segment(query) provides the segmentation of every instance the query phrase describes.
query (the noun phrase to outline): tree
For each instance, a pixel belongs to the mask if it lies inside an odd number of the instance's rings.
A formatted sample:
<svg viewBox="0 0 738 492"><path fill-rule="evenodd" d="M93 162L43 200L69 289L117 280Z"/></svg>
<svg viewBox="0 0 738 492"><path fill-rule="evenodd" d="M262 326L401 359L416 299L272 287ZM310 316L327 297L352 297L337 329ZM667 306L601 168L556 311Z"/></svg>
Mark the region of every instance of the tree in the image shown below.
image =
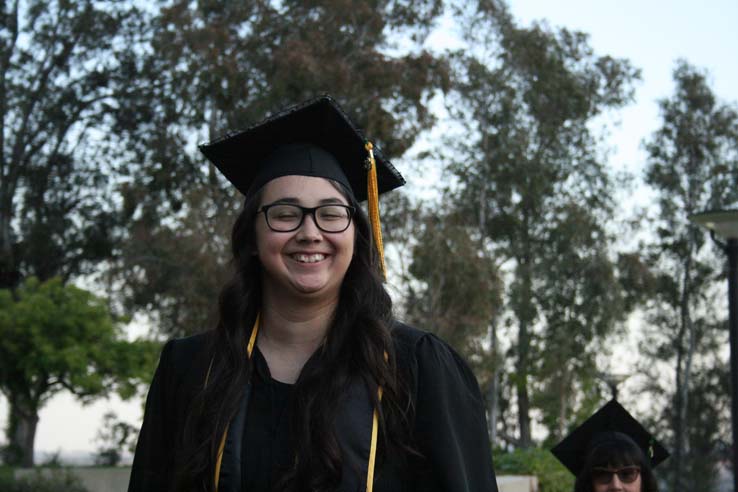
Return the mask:
<svg viewBox="0 0 738 492"><path fill-rule="evenodd" d="M120 261L120 276L127 288L129 308L155 313L160 330L170 334L190 333L212 327L216 319L217 293L227 273L229 229L241 204L235 192L195 150L193 144L254 123L268 113L326 91L334 95L390 158L401 155L413 142L421 130L430 126L434 119L426 107L429 94L448 85L445 61L417 48L440 8L439 0L420 2L386 1L371 3L326 1L313 2L162 2L147 55L131 61L137 74L150 80L148 90L135 92L129 102L118 107L116 134L124 140L132 155L122 171L128 174L123 191L126 215L134 221ZM399 51L392 42L400 37L412 47Z"/></svg>
<svg viewBox="0 0 738 492"><path fill-rule="evenodd" d="M23 282L13 294L9 289L0 290L0 390L9 402L6 459L8 463L32 467L35 435L39 411L52 396L61 391L69 391L85 402L107 395L114 391L124 398L134 396L137 384L150 379L157 352L157 343L144 341L129 342L122 338L118 323L112 319L105 301L86 291L72 285L64 285L58 277L42 283L33 277Z"/></svg>
<svg viewBox="0 0 738 492"><path fill-rule="evenodd" d="M704 381L725 362L710 349L726 335L721 329L723 321L713 308L715 282L721 262L712 252L705 252L705 234L688 221L688 216L705 210L724 208L738 202L738 113L735 108L718 102L708 85L706 74L683 61L678 61L673 76L676 87L674 95L660 101L662 125L647 142L648 160L644 181L657 192L657 205L655 235L651 248L653 269L659 280L659 287L648 312L654 329L647 345L654 348L649 352L652 359L666 361L673 366L674 374L674 388L658 385L661 391L670 395L665 411L668 416L673 437L670 486L673 491L700 488L691 486L691 479L710 475L713 470L692 468L699 465L695 453L705 454L692 438L715 440L719 427L711 426L703 429L703 434L690 432L690 425L699 425L702 415L693 413L701 404L692 400L696 380ZM726 386L715 395L727 396L729 392ZM709 398L700 391L698 398ZM716 387L705 383L702 388Z"/></svg>
<svg viewBox="0 0 738 492"><path fill-rule="evenodd" d="M459 13L468 49L453 56L454 88L448 106L464 135L447 145L456 153L449 171L458 183L455 206L470 218L492 249L489 256L497 259L507 285L505 294L507 314L502 323L517 328L511 348L515 370L510 376L515 389L520 446L531 446L531 407L538 404L554 436L560 434L574 414L575 390L593 386L583 376L590 373L600 341L622 320L625 298L615 259L608 256L612 235L604 225L613 220L613 178L606 170L597 140L590 128L591 121L605 111L621 107L632 99L632 83L639 73L625 61L593 54L585 34L562 29L554 32L541 23L525 29L516 25L503 1L476 1L474 9L465 4ZM555 405L544 404L555 397Z"/></svg>
<svg viewBox="0 0 738 492"><path fill-rule="evenodd" d="M405 308L410 321L438 334L474 364L486 355L481 342L486 338L491 321L501 302L499 278L495 263L481 255L477 239L472 236L476 231L458 223L458 218L429 214L424 218L422 230L418 230L409 271L412 277L409 281Z"/></svg>
<svg viewBox="0 0 738 492"><path fill-rule="evenodd" d="M482 238L475 227L469 227L468 222L449 209L443 214L445 200L441 199L439 204L425 208L421 206L410 206L409 202L394 204L389 215L388 240L395 246L405 246L409 251L409 268L401 272L404 290L401 304L404 316L412 323L437 334L452 345L470 364L481 387L488 387L488 423L491 442L496 443L497 398L499 375L503 365L498 349L497 328L501 303L502 287L497 265L480 244Z"/></svg>
<svg viewBox="0 0 738 492"><path fill-rule="evenodd" d="M22 278L34 276L43 281L58 277L64 282L78 275L92 273L99 264L112 257L114 241L121 227L113 192L115 182L110 164L117 151L108 137L111 108L115 99L134 87L125 60L135 56L135 51L145 33L143 26L144 15L131 2L111 2L47 0L16 0L0 4L0 288L9 288L12 295ZM40 404L40 393L20 395L13 390L10 402L12 445L19 445L28 461L35 427L34 405ZM2 365L12 367L3 359Z"/></svg>
<svg viewBox="0 0 738 492"><path fill-rule="evenodd" d="M25 276L34 275L43 280L56 276L66 280L78 274L91 272L94 265L110 256L117 223L111 187L109 162L112 158L105 127L111 101L132 86L120 61L137 44L142 14L128 2L110 2L45 0L1 2L0 15L0 288L12 288Z"/></svg>
<svg viewBox="0 0 738 492"><path fill-rule="evenodd" d="M103 466L117 466L123 458L123 451L127 449L134 451L138 428L118 419L117 415L112 411L108 411L103 418L103 427L98 431L97 440L99 444L95 457L95 464Z"/></svg>

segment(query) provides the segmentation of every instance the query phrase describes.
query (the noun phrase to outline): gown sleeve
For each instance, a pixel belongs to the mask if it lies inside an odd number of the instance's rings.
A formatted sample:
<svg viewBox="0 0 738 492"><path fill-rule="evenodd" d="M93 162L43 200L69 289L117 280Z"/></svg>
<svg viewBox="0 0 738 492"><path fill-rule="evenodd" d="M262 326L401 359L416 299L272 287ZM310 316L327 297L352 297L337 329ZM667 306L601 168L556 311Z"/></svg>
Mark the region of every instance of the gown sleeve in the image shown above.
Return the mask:
<svg viewBox="0 0 738 492"><path fill-rule="evenodd" d="M437 488L444 492L498 492L494 473L483 399L476 378L462 358L445 343L430 333L419 339L416 346L417 374L415 437L419 450L427 460Z"/></svg>
<svg viewBox="0 0 738 492"><path fill-rule="evenodd" d="M128 492L160 492L169 490L170 475L172 467L172 459L174 451L173 434L168 424L171 420L172 413L170 408L172 399L168 392L171 388L171 355L173 340L164 346L159 363L150 387L146 401L144 417L137 444L131 471Z"/></svg>

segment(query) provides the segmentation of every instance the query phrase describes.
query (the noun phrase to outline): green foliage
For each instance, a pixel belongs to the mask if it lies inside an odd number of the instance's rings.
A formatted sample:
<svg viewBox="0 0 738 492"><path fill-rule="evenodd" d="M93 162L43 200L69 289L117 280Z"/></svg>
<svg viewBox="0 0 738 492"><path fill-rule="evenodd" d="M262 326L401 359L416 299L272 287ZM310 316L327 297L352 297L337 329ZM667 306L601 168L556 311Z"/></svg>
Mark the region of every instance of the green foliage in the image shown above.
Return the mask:
<svg viewBox="0 0 738 492"><path fill-rule="evenodd" d="M82 485L79 479L70 471L61 469L57 469L43 473L39 471L29 476L21 478L14 479L12 469L8 469L8 473L0 473L0 489L4 492L89 492Z"/></svg>
<svg viewBox="0 0 738 492"><path fill-rule="evenodd" d="M493 261L480 253L478 240L471 236L474 231L459 224L456 218L448 216L438 216L434 214L424 219L422 231L418 231L417 243L414 248L409 273L423 284L416 289L410 283L406 303L407 315L412 322L437 333L474 363L483 352L480 342L487 333L489 324L501 303L501 285L497 268Z"/></svg>
<svg viewBox="0 0 738 492"><path fill-rule="evenodd" d="M139 378L147 378L153 366L155 343L140 341L131 343L122 339L120 331L111 317L105 301L84 290L71 285L64 286L59 278L43 282L30 278L15 291L15 298L8 289L0 292L0 389L14 394L16 388L25 387L40 405L57 391L67 389L83 399L108 394L115 389L123 398L132 396L135 390L134 381Z"/></svg>
<svg viewBox="0 0 738 492"><path fill-rule="evenodd" d="M0 464L0 484L6 483L10 481L13 477L14 471L13 467L2 464Z"/></svg>
<svg viewBox="0 0 738 492"><path fill-rule="evenodd" d="M546 449L534 448L518 449L511 452L495 452L494 457L494 466L497 475L533 475L538 478L539 492L571 492L574 487L574 476Z"/></svg>
<svg viewBox="0 0 738 492"><path fill-rule="evenodd" d="M43 280L59 275L66 280L75 275L89 273L95 264L111 256L118 220L110 193L110 139L104 138L111 107L118 96L135 86L125 75L120 61L134 46L142 13L130 2L110 2L46 0L3 2L0 6L0 72L2 117L0 121L0 184L0 288L12 287L19 277L33 275Z"/></svg>
<svg viewBox="0 0 738 492"><path fill-rule="evenodd" d="M104 301L89 292L71 285L63 285L60 279L56 278L43 282L30 277L15 292L0 289L0 389L12 405L8 431L10 448L20 445L26 456L29 450L22 446L26 441L19 439L19 431L32 441L39 409L56 393L63 390L70 391L84 402L116 392L124 399L133 396L139 382L149 380L156 358L158 347L156 343L145 341L128 342L121 337L120 329L112 318Z"/></svg>
<svg viewBox="0 0 738 492"><path fill-rule="evenodd" d="M138 430L138 428L118 419L116 414L113 411L105 413L103 421L103 427L98 431L97 438L98 446L95 457L95 464L101 466L117 466L121 461L123 451L127 449L133 451Z"/></svg>

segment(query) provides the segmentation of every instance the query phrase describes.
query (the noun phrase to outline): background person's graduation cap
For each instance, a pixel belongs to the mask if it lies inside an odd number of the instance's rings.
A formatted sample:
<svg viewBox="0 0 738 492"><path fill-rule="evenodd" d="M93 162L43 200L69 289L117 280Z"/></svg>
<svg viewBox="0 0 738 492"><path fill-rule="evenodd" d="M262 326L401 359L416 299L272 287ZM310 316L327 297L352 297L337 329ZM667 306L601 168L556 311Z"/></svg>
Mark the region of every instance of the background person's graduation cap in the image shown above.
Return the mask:
<svg viewBox="0 0 738 492"><path fill-rule="evenodd" d="M405 180L386 158L361 133L332 97L324 95L282 111L245 130L230 134L199 147L202 152L238 190L245 195L247 200L265 184L275 178L288 175L298 175L328 178L340 183L359 201L368 200L369 212L375 242L380 255L381 268L384 273L383 249L378 207L378 195L404 185Z"/></svg>
<svg viewBox="0 0 738 492"><path fill-rule="evenodd" d="M557 445L551 451L561 463L577 477L582 470L589 452L595 448L616 441L631 440L641 449L653 468L670 456L666 449L630 414L614 399L608 402Z"/></svg>

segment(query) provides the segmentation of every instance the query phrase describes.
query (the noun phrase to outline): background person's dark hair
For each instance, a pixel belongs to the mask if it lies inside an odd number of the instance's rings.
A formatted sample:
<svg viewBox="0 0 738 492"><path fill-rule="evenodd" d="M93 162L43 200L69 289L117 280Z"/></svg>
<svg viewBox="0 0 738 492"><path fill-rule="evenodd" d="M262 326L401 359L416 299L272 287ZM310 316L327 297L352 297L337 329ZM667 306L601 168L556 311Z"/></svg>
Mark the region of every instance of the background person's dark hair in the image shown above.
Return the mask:
<svg viewBox="0 0 738 492"><path fill-rule="evenodd" d="M387 451L407 446L409 431L409 395L397 374L390 330L392 319L392 302L383 285L368 219L359 204L336 185L356 211L353 219L355 226L354 254L341 287L340 301L317 364L303 370L294 390L291 427L295 433L296 452L299 457L296 467L284 473L280 490L296 492L300 490L322 491L334 488L340 483L341 469L340 449L332 428L333 419L339 398L350 381L357 378L366 382L375 406L378 384L384 388L380 417L380 460ZM261 194L257 192L245 205L233 227L232 244L234 275L221 291L219 305L220 318L210 345L212 360L207 386L194 398L184 429L183 445L175 463L176 490L212 490L215 461L219 444L227 424L235 414L243 388L248 380L251 368L247 362L246 346L261 300L261 266L255 253L255 225Z"/></svg>
<svg viewBox="0 0 738 492"><path fill-rule="evenodd" d="M574 492L593 492L592 477L592 470L596 467L612 467L616 468L634 465L640 467L641 483L641 492L658 492L658 486L649 461L640 448L633 441L623 439L609 441L593 447L586 458L584 467L576 479Z"/></svg>

